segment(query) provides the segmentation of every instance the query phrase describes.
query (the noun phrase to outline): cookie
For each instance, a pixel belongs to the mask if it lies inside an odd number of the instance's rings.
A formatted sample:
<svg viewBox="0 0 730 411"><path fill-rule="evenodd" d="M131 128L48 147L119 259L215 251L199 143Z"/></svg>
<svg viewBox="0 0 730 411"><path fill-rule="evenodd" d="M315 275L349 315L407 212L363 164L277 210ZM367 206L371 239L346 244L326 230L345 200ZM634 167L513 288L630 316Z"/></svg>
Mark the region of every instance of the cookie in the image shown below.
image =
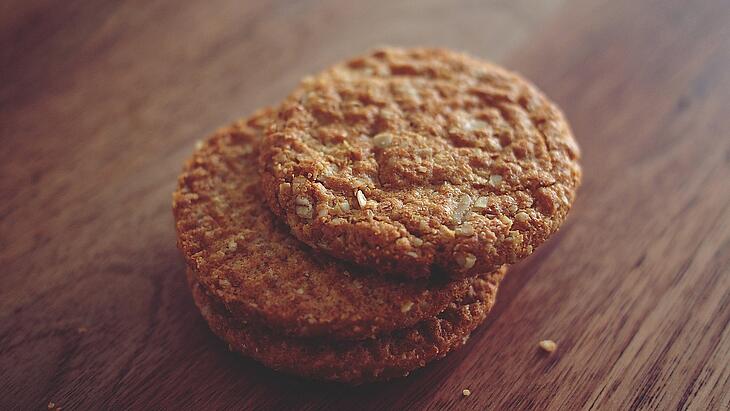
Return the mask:
<svg viewBox="0 0 730 411"><path fill-rule="evenodd" d="M260 192L257 157L257 147L262 131L273 115L271 111L265 110L245 120L219 131L199 145L180 177L177 190L173 196L173 208L177 231L178 245L190 267L196 271L205 287L235 315L284 334L303 337L326 336L337 339L358 339L369 338L417 323L442 311L448 304L471 291L470 279L433 279L404 282L378 275L373 269L352 266L315 252L291 236L288 227L280 222L267 208Z"/></svg>
<svg viewBox="0 0 730 411"><path fill-rule="evenodd" d="M242 322L229 312L224 305L217 302L197 280L192 270L188 269L188 278L195 302L213 332L226 342L231 350L239 352L270 368L283 372L310 378L356 384L403 376L463 345L471 333L485 318L493 305L499 282L504 274L504 269L473 280L474 293L451 304L442 312L435 316L423 320L412 327L395 331L388 335L369 340L340 342L323 339L314 339L283 337L268 329Z"/></svg>
<svg viewBox="0 0 730 411"><path fill-rule="evenodd" d="M339 258L378 269L382 273L417 278L443 273L455 277L484 273L527 256L561 226L573 202L580 181L579 150L563 114L536 87L512 72L459 53L437 49L394 49L381 49L338 65L318 75L304 80L280 107L279 115L263 143L260 158L264 194L271 209L287 223L295 236L312 247Z"/></svg>

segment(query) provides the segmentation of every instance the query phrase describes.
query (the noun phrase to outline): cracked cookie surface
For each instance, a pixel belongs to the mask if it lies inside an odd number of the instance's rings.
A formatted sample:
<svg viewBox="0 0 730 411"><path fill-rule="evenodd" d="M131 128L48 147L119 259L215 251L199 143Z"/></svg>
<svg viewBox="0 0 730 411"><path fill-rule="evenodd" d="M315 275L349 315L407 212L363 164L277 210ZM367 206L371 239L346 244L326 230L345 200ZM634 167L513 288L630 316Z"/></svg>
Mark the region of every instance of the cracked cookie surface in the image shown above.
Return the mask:
<svg viewBox="0 0 730 411"><path fill-rule="evenodd" d="M385 380L406 375L410 372L444 356L464 344L473 330L484 321L494 303L499 284L506 270L502 267L499 271L479 277L472 293L449 304L443 311L432 317L426 318L414 325L377 338L360 341L334 341L322 339L306 339L281 336L268 329L246 323L237 318L213 297L197 279L197 274L188 268L187 275L195 302L213 332L228 344L230 349L241 353L274 370L310 378L355 384Z"/></svg>
<svg viewBox="0 0 730 411"><path fill-rule="evenodd" d="M537 88L514 73L459 53L437 49L406 49L386 48L346 61L302 82L280 107L279 115L262 145L260 160L264 191L271 209L290 226L294 235L312 247L348 261L373 267L383 273L419 278L438 273L459 277L493 270L505 263L514 263L528 255L562 225L580 183L579 150L563 114Z"/></svg>
<svg viewBox="0 0 730 411"><path fill-rule="evenodd" d="M292 336L327 336L334 339L352 340L370 338L401 328L410 326L441 311L449 304L472 291L474 277L456 280L432 279L405 282L377 274L374 270L352 266L317 253L291 236L288 227L282 223L268 210L260 192L257 157L262 132L274 115L272 111L266 110L221 130L200 143L179 178L177 191L173 194L173 211L176 224L178 243L188 265L197 271L201 283L236 316Z"/></svg>

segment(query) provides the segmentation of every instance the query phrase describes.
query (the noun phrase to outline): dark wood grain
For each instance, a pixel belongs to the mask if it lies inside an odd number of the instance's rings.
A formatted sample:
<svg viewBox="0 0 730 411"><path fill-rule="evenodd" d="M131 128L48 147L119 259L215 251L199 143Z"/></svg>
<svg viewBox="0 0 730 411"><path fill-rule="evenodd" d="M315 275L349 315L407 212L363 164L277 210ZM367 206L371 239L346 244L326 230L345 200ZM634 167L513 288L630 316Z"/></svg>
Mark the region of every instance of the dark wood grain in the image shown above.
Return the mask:
<svg viewBox="0 0 730 411"><path fill-rule="evenodd" d="M723 1L639 1L627 0L410 2L393 0L369 2L214 2L50 1L5 1L0 7L0 339L0 409L39 409L51 402L65 409L287 409L715 409L730 409L730 26L730 3ZM515 266L503 285L494 312L465 348L403 380L354 388L284 377L232 354L207 329L192 303L175 243L169 200L177 173L196 140L218 126L283 97L301 76L377 44L449 46L497 61L528 75L564 108L583 149L585 178L574 210L561 232L529 259ZM552 356L539 353L537 342L550 337L560 345Z"/></svg>

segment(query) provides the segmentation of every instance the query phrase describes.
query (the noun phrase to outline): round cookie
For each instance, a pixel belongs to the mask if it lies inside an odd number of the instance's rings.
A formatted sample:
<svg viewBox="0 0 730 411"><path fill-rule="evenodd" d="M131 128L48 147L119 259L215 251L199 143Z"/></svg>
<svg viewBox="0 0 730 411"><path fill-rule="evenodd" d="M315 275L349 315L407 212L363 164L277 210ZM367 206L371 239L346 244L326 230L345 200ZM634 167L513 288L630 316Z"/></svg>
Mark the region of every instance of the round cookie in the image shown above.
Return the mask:
<svg viewBox="0 0 730 411"><path fill-rule="evenodd" d="M442 311L448 304L470 292L471 285L468 279L453 280L434 279L405 282L378 275L373 270L354 267L317 253L291 236L288 227L280 222L268 209L259 191L257 147L262 131L273 115L271 111L265 110L243 121L221 130L199 145L180 177L177 191L173 194L173 207L179 246L189 266L199 273L200 281L237 316L289 335L310 337L325 335L335 339L351 340L369 338L417 323Z"/></svg>
<svg viewBox="0 0 730 411"><path fill-rule="evenodd" d="M436 49L382 49L337 65L319 75L305 79L280 107L279 116L267 134L260 158L264 191L271 209L290 226L295 236L312 247L355 263L376 267L380 272L416 278L443 272L455 277L485 272L526 257L560 227L571 205L580 181L579 150L563 114L536 87L512 72L458 53Z"/></svg>
<svg viewBox="0 0 730 411"><path fill-rule="evenodd" d="M472 331L485 319L494 302L499 283L504 274L505 269L473 279L474 293L450 305L436 316L425 319L410 328L397 330L391 334L368 340L339 342L321 339L305 339L279 336L268 329L244 323L227 311L225 306L216 301L197 280L195 273L188 269L187 275L195 302L213 332L226 342L231 350L237 351L275 370L310 378L355 384L404 376L415 369L422 367L464 344Z"/></svg>

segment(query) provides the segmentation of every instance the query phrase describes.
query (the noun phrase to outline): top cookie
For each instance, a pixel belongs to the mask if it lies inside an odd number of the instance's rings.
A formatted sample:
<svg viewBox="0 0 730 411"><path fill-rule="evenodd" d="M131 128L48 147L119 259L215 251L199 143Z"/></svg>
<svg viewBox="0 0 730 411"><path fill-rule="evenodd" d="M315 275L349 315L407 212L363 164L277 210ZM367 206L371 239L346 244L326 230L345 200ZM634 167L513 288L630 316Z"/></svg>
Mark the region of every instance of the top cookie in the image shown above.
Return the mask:
<svg viewBox="0 0 730 411"><path fill-rule="evenodd" d="M220 130L200 144L180 175L177 189L173 196L173 207L179 247L200 282L237 317L244 321L266 327L280 334L301 337L327 336L334 340L354 340L374 337L413 325L444 310L449 304L473 292L483 280L483 276L455 280L431 279L405 282L379 275L371 270L351 266L315 252L291 236L287 227L272 215L262 200L257 160L260 135L273 116L271 111L261 111L249 119Z"/></svg>
<svg viewBox="0 0 730 411"><path fill-rule="evenodd" d="M390 49L378 50L333 67L314 77L305 79L280 107L279 115L261 147L262 186L271 209L287 223L296 237L313 247L340 258L372 267L382 272L416 278L443 272L455 277L489 271L524 258L560 227L572 203L580 180L579 149L561 112L535 86L513 73L465 55L438 49Z"/></svg>

